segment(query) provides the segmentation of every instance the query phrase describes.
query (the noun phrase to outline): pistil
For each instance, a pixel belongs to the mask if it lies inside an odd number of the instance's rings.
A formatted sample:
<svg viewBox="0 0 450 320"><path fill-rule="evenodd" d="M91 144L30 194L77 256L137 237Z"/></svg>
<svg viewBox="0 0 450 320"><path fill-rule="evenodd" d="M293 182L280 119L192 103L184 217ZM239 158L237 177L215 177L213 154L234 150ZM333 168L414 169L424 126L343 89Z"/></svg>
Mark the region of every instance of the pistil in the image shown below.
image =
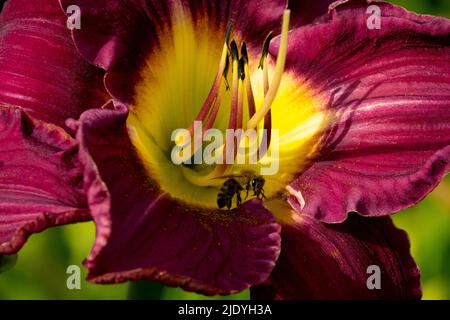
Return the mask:
<svg viewBox="0 0 450 320"><path fill-rule="evenodd" d="M252 118L248 121L247 125L247 129L254 129L262 120L269 111L278 91L284 71L286 59L287 49L287 45L289 26L290 14L290 10L285 10L283 15L282 32L280 38L280 45L278 53L274 76L270 87L264 99L263 105L261 107Z"/></svg>

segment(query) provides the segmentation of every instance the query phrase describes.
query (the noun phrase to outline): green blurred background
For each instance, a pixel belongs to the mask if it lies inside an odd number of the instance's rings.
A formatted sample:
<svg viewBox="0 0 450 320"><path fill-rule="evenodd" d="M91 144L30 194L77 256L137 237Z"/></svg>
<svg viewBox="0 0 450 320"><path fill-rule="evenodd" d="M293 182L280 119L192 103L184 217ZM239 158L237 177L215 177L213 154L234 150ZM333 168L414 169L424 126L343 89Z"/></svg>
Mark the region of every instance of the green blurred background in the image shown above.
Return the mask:
<svg viewBox="0 0 450 320"><path fill-rule="evenodd" d="M66 268L70 265L80 265L82 260L87 256L93 243L95 231L92 223L80 224L54 228L33 236L21 251L15 267L8 271L0 274L0 299L114 299L137 298L164 299L204 299L207 297L185 292L183 290L164 287L156 283L142 282L130 286L126 284L114 285L95 285L85 282L86 270L82 268L82 277L81 290L67 290L66 285ZM450 179L448 176L441 185L421 203L415 207L393 216L397 226L407 231L411 239L412 245L412 254L421 268L424 299L450 299ZM416 12L444 16L450 19L450 0L398 0L393 2ZM242 294L225 297L229 299L249 299L249 294L247 290Z"/></svg>

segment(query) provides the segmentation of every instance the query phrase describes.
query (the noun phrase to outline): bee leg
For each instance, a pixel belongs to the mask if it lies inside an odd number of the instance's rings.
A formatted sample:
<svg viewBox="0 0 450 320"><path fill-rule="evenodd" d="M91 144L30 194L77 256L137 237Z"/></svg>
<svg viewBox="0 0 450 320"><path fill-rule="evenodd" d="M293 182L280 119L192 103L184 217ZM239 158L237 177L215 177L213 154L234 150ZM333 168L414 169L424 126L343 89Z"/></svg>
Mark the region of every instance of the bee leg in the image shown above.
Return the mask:
<svg viewBox="0 0 450 320"><path fill-rule="evenodd" d="M262 191L258 191L254 193L254 195L256 198L261 200L265 198L265 197Z"/></svg>
<svg viewBox="0 0 450 320"><path fill-rule="evenodd" d="M245 200L247 200L249 194L250 188L248 184L247 183L246 189L246 193Z"/></svg>
<svg viewBox="0 0 450 320"><path fill-rule="evenodd" d="M264 190L261 190L261 199L267 199L264 193Z"/></svg>
<svg viewBox="0 0 450 320"><path fill-rule="evenodd" d="M237 202L237 206L241 205L242 203L242 201L240 193L237 193L236 196Z"/></svg>
<svg viewBox="0 0 450 320"><path fill-rule="evenodd" d="M226 206L229 211L231 210L232 202L232 200L231 199L227 199L227 203Z"/></svg>

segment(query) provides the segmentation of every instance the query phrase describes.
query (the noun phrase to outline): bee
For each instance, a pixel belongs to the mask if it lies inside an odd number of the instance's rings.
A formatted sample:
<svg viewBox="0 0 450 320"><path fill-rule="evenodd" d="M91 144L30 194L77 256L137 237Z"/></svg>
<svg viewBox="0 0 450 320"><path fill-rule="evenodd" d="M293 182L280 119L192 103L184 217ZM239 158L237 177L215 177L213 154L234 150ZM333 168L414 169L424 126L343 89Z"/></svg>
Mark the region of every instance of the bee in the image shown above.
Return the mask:
<svg viewBox="0 0 450 320"><path fill-rule="evenodd" d="M217 204L220 209L226 206L229 211L231 209L233 197L236 196L237 207L242 203L241 192L245 189L241 185L237 180L233 178L228 178L223 185L220 190L217 197Z"/></svg>
<svg viewBox="0 0 450 320"><path fill-rule="evenodd" d="M259 199L266 199L264 192L265 179L261 176L256 176L250 179L249 179L247 183L246 184L246 195L245 200L246 198L247 200L249 191L252 190L253 192L253 196L254 196Z"/></svg>
<svg viewBox="0 0 450 320"><path fill-rule="evenodd" d="M220 209L225 207L229 210L231 209L233 197L236 196L236 202L238 207L242 203L241 192L246 191L246 195L244 200L247 200L250 191L254 192L252 196L253 196L259 199L266 199L264 192L265 179L261 176L256 175L253 171L245 171L240 175L231 175L220 177L222 179L227 178L220 190L217 197L217 204Z"/></svg>

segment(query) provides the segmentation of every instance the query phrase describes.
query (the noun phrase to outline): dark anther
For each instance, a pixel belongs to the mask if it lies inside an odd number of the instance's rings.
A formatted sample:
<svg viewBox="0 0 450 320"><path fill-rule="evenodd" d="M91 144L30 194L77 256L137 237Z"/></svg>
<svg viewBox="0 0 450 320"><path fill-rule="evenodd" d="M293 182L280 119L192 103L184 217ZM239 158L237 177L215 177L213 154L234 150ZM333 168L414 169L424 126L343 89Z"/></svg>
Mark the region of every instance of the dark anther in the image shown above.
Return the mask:
<svg viewBox="0 0 450 320"><path fill-rule="evenodd" d="M233 40L230 45L230 50L231 56L233 61L238 60L239 60L239 54L236 42Z"/></svg>
<svg viewBox="0 0 450 320"><path fill-rule="evenodd" d="M269 47L270 43L273 38L273 32L270 32L264 41L261 58L259 66L259 68L263 69L264 62L267 57L269 53Z"/></svg>
<svg viewBox="0 0 450 320"><path fill-rule="evenodd" d="M227 27L225 38L225 43L228 45L230 38L234 23L234 21L230 21Z"/></svg>
<svg viewBox="0 0 450 320"><path fill-rule="evenodd" d="M243 42L241 49L241 56L245 65L246 64L248 63L248 54L247 49L246 42Z"/></svg>
<svg viewBox="0 0 450 320"><path fill-rule="evenodd" d="M239 59L238 69L238 73L241 80L244 80L245 78L245 61L243 57L241 57L240 61Z"/></svg>
<svg viewBox="0 0 450 320"><path fill-rule="evenodd" d="M229 54L227 54L225 67L224 70L223 75L225 82L226 90L228 91L230 88L227 77L228 77L228 75L230 64L230 58Z"/></svg>

